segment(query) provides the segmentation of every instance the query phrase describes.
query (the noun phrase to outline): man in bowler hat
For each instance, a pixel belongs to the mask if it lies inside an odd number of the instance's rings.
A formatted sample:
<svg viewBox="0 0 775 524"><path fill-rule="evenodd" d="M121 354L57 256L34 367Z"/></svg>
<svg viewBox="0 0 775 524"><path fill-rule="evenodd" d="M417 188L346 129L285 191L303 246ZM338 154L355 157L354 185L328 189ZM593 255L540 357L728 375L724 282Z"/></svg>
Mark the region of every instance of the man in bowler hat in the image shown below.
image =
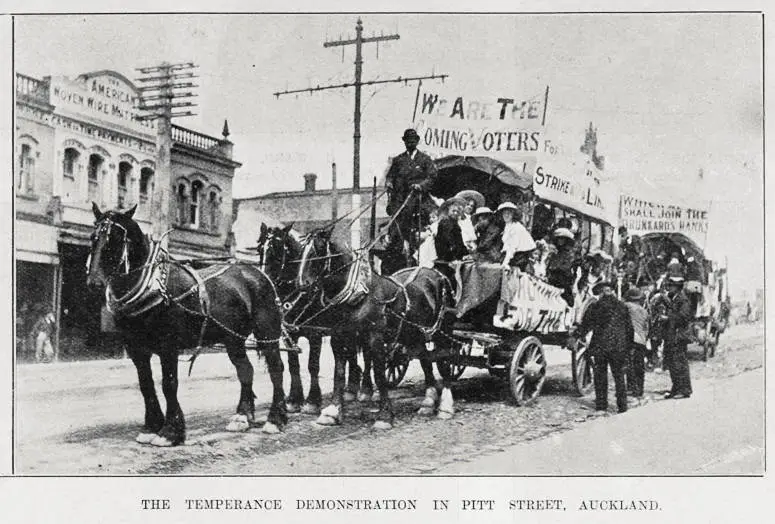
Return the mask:
<svg viewBox="0 0 775 524"><path fill-rule="evenodd" d="M578 328L574 330L570 343L575 346L576 338L582 338L591 330L592 336L588 350L594 361L595 405L597 411L606 411L608 407L608 368L610 367L614 380L618 413L626 412L628 406L625 375L629 352L634 334L629 310L617 297L614 292L615 283L604 281L593 286L593 294L601 296L597 301L589 305Z"/></svg>
<svg viewBox="0 0 775 524"><path fill-rule="evenodd" d="M665 398L682 399L689 398L692 393L687 347L690 340L688 333L689 325L693 317L690 301L683 289L684 277L679 269L669 274L666 282L668 303L664 345L664 359L667 363L672 383L671 390L665 394Z"/></svg>
<svg viewBox="0 0 775 524"><path fill-rule="evenodd" d="M411 194L411 199L397 217L394 223L394 230L391 235L391 246L409 257L414 250L415 244L413 237L413 233L426 224L426 214L423 208L431 202L428 192L433 186L437 178L437 170L433 161L430 157L417 149L420 138L416 131L412 128L405 130L402 139L407 150L395 157L386 176L386 188L388 192L387 214L393 216Z"/></svg>

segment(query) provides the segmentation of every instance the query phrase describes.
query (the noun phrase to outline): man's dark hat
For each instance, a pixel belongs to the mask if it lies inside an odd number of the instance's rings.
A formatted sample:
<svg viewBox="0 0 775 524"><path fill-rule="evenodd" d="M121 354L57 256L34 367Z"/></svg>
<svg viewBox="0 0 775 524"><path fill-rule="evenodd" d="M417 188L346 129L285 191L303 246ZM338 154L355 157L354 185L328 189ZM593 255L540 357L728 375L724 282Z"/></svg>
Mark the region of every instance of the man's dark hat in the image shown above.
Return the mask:
<svg viewBox="0 0 775 524"><path fill-rule="evenodd" d="M592 291L593 295L599 295L602 291L602 287L611 287L612 289L616 289L618 283L611 281L603 280L593 286Z"/></svg>
<svg viewBox="0 0 775 524"><path fill-rule="evenodd" d="M645 298L643 293L640 289L636 287L631 287L633 288L628 289L625 295L625 300L631 302L640 302Z"/></svg>
<svg viewBox="0 0 775 524"><path fill-rule="evenodd" d="M406 140L410 138L419 139L420 138L415 129L409 128L410 129L406 129L402 137L402 140Z"/></svg>

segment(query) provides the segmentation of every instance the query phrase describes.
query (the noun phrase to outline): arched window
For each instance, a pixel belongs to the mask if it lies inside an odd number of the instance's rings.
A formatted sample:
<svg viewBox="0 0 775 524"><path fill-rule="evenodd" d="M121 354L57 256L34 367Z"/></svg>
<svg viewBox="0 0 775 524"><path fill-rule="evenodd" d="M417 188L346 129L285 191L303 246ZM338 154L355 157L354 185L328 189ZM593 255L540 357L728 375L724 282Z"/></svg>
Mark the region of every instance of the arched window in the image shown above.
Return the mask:
<svg viewBox="0 0 775 524"><path fill-rule="evenodd" d="M190 211L189 218L189 222L193 228L198 228L200 225L200 207L203 191L203 183L197 180L192 183L191 188L191 192L189 206Z"/></svg>
<svg viewBox="0 0 775 524"><path fill-rule="evenodd" d="M221 198L219 192L214 188L210 190L208 200L209 222L209 230L214 233L218 233L220 226L220 216L221 212L220 208Z"/></svg>
<svg viewBox="0 0 775 524"><path fill-rule="evenodd" d="M103 157L93 152L89 157L88 171L89 199L95 202L101 202L100 193L100 176L104 162Z"/></svg>
<svg viewBox="0 0 775 524"><path fill-rule="evenodd" d="M28 144L21 144L18 166L17 191L21 193L30 193L34 191L34 182L35 160L32 147Z"/></svg>
<svg viewBox="0 0 775 524"><path fill-rule="evenodd" d="M139 201L140 207L145 206L149 200L153 189L153 179L154 171L148 167L143 167L140 172L139 197L140 203Z"/></svg>
<svg viewBox="0 0 775 524"><path fill-rule="evenodd" d="M176 192L177 214L177 223L180 225L185 225L187 222L187 187L186 183L182 181L178 183Z"/></svg>
<svg viewBox="0 0 775 524"><path fill-rule="evenodd" d="M76 177L78 164L80 157L80 153L76 148L69 147L64 150L63 163L63 175L66 177L74 180Z"/></svg>
<svg viewBox="0 0 775 524"><path fill-rule="evenodd" d="M131 163L122 160L119 164L117 179L118 184L117 185L118 193L117 198L118 208L124 208L130 204L129 200L128 189L130 179L133 167Z"/></svg>

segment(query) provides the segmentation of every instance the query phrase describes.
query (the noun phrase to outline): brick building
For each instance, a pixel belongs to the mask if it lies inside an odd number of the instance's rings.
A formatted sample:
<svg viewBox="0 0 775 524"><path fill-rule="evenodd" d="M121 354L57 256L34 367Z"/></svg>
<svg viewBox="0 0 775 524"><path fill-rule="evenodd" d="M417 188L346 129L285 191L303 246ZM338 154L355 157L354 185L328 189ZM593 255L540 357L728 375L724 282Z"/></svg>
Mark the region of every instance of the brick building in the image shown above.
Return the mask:
<svg viewBox="0 0 775 524"><path fill-rule="evenodd" d="M236 213L234 223L234 232L236 244L241 252L254 246L258 237L261 222L265 222L269 225L286 225L292 223L295 230L303 234L332 222L334 198L336 193L337 217L347 216L338 222L334 230L334 239L349 246L351 242L350 227L353 218L358 212L350 214L352 207L352 189L316 189L317 174L311 173L303 174L303 190L295 191L276 192L254 197L234 199ZM360 246L368 244L371 224L371 210L366 208L372 200L372 187L364 187L360 191L361 210L365 209L360 216ZM386 211L387 195L383 195L377 200L376 215L378 224L387 221ZM383 183L377 186L377 196L384 191Z"/></svg>
<svg viewBox="0 0 775 524"><path fill-rule="evenodd" d="M57 347L63 358L78 358L107 351L104 342L110 338L101 334L103 296L95 296L85 287L85 265L93 222L92 201L104 209L128 209L137 204L135 218L145 232L151 233L150 206L155 190L156 130L153 122L139 120L137 111L139 92L132 82L116 71L96 71L73 78L61 77L33 78L17 73L14 149L15 225L14 231L17 322L17 351L23 360L30 356L23 346L26 332L42 310L51 309L57 318ZM173 124L172 137L170 204L171 231L169 247L173 255L190 257L223 256L231 253L232 180L239 163L234 160L226 126L222 138L216 138Z"/></svg>

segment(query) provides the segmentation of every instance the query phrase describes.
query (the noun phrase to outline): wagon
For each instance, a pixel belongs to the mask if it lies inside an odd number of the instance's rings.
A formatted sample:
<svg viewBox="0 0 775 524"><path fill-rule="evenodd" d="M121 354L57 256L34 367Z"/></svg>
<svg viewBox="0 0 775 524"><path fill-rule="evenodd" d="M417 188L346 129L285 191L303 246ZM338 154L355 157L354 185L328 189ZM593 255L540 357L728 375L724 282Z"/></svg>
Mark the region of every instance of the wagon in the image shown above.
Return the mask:
<svg viewBox="0 0 775 524"><path fill-rule="evenodd" d="M714 268L714 264L706 257L702 248L684 234L672 232L651 232L640 238L640 255L636 273L631 277L632 282L648 294L659 288L666 272L668 259L676 255L680 262L686 270L686 279L685 290L691 301L694 315L689 327L691 342L701 348L703 360L714 357L720 335L726 328L729 310L727 296L726 269Z"/></svg>
<svg viewBox="0 0 775 524"><path fill-rule="evenodd" d="M561 297L563 291L531 275L501 269L500 265L468 261L454 263L458 290L450 330L437 336L437 362L449 367L453 378L459 378L468 366L486 369L494 376L507 380L516 405L529 404L538 397L545 382L547 364L544 345L565 346L570 331L590 302L579 297L572 306ZM536 240L546 237L560 218L567 218L577 226L577 246L580 257L597 249L611 254L613 237L612 215L617 211L613 198L603 199L578 178L589 177L588 184L598 187L602 184L594 175L599 172L585 162L570 167L583 172L577 178L568 175L575 185L577 200L555 195L552 188L543 187L533 176L492 158L450 156L435 160L440 177L430 194L439 198L447 198L464 189L478 190L484 197L488 206L495 209L500 202L508 200L517 204L523 214L523 222ZM587 395L593 388L592 362L587 352L588 338L570 349L573 386L579 395ZM393 345L386 369L386 378L393 387L403 379L410 357L401 345Z"/></svg>

